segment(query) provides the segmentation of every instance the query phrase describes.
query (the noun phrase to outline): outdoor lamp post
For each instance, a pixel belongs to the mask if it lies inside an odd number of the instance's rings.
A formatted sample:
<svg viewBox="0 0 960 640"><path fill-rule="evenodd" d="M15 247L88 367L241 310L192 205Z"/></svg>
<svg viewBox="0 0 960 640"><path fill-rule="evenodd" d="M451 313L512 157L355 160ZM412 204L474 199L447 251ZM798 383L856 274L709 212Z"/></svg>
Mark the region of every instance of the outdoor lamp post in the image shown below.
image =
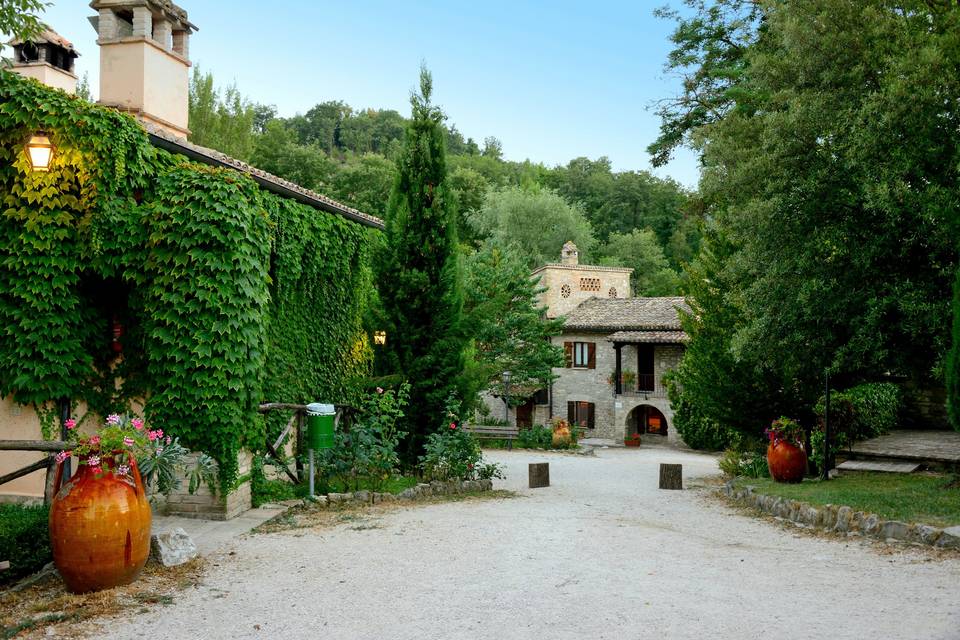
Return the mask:
<svg viewBox="0 0 960 640"><path fill-rule="evenodd" d="M505 420L509 426L510 385L511 377L511 372L507 370L502 373L502 378L504 386L505 402Z"/></svg>
<svg viewBox="0 0 960 640"><path fill-rule="evenodd" d="M374 343L381 346L386 344L386 331L374 331Z"/></svg>
<svg viewBox="0 0 960 640"><path fill-rule="evenodd" d="M48 172L54 155L55 148L46 133L42 132L38 132L32 135L26 145L26 149L30 160L33 171L42 172Z"/></svg>

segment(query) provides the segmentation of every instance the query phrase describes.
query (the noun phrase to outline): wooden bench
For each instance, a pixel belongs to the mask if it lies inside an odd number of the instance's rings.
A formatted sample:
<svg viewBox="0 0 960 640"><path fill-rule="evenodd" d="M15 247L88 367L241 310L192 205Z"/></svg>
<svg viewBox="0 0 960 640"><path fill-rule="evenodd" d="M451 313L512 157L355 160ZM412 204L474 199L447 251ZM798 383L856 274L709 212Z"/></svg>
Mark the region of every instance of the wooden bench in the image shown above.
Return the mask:
<svg viewBox="0 0 960 640"><path fill-rule="evenodd" d="M467 427L467 431L471 433L479 440L507 440L508 449L512 449L512 443L518 436L518 431L517 427L503 426L471 425Z"/></svg>

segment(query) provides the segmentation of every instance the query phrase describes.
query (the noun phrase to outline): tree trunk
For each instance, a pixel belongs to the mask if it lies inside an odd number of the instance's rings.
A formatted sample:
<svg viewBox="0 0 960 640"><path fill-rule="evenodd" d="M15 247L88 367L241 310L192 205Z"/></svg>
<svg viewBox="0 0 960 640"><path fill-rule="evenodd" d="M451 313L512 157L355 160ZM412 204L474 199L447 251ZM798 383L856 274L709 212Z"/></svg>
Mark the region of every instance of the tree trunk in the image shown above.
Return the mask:
<svg viewBox="0 0 960 640"><path fill-rule="evenodd" d="M529 463L529 488L536 488L547 487L550 485L549 470L549 463Z"/></svg>
<svg viewBox="0 0 960 640"><path fill-rule="evenodd" d="M682 464L667 464L661 463L659 477L659 489L682 490Z"/></svg>

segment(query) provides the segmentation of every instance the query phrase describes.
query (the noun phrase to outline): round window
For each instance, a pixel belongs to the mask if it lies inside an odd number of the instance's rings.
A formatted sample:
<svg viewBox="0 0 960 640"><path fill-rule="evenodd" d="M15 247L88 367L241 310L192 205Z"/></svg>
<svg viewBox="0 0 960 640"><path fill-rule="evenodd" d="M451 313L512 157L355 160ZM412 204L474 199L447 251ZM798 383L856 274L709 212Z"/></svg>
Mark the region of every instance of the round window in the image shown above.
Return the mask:
<svg viewBox="0 0 960 640"><path fill-rule="evenodd" d="M571 288L568 284L564 284L561 288L561 296L564 298L568 298L571 294Z"/></svg>
<svg viewBox="0 0 960 640"><path fill-rule="evenodd" d="M617 292L616 288L612 287L611 287L608 292L608 297L611 298L616 298L617 296Z"/></svg>

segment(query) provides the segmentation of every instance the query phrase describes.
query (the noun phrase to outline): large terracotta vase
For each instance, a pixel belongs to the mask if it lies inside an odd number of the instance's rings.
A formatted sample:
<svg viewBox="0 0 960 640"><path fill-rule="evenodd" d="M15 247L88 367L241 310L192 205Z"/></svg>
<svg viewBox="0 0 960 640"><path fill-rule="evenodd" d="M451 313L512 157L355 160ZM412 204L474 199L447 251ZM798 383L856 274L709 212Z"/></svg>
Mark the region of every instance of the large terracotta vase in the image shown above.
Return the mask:
<svg viewBox="0 0 960 640"><path fill-rule="evenodd" d="M784 440L777 440L770 443L767 450L767 456L768 468L771 476L776 482L793 483L798 483L802 481L807 467L807 457L804 450L792 443Z"/></svg>
<svg viewBox="0 0 960 640"><path fill-rule="evenodd" d="M51 504L49 523L54 563L70 591L76 593L90 592L130 583L139 575L149 555L152 514L135 461L131 461L129 475L120 477L108 472L99 477L85 464L80 465L76 474L59 489Z"/></svg>

